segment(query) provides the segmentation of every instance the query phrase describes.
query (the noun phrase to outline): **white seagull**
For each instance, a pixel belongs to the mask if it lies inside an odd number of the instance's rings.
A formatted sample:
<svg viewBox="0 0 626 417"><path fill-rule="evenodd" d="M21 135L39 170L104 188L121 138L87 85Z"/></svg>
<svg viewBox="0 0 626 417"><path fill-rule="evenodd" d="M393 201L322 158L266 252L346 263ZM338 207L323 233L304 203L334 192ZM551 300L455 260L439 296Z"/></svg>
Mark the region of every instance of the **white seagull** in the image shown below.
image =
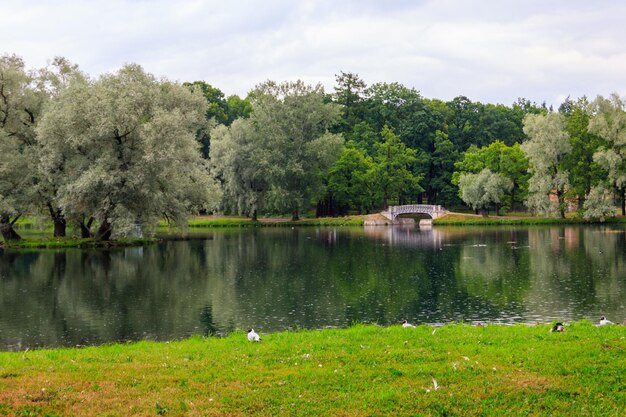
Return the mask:
<svg viewBox="0 0 626 417"><path fill-rule="evenodd" d="M607 319L606 318L605 316L602 316L600 320L599 325L602 326L612 324L614 323Z"/></svg>
<svg viewBox="0 0 626 417"><path fill-rule="evenodd" d="M259 342L262 340L258 334L253 330L255 329L249 329L247 335L248 340L251 342Z"/></svg>
<svg viewBox="0 0 626 417"><path fill-rule="evenodd" d="M408 323L407 319L402 321L402 326L406 328L414 328L416 327L412 324Z"/></svg>

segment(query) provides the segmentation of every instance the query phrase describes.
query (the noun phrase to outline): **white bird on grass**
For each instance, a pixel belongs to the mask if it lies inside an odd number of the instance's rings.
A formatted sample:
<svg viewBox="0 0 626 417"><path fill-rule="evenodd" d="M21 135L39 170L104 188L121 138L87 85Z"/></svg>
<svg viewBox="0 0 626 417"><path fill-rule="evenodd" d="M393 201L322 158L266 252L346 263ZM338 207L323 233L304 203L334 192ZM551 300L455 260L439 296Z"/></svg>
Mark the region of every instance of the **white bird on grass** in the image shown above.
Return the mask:
<svg viewBox="0 0 626 417"><path fill-rule="evenodd" d="M247 335L248 340L251 342L259 342L262 340L258 334L253 330L255 329L249 329Z"/></svg>
<svg viewBox="0 0 626 417"><path fill-rule="evenodd" d="M407 319L402 321L402 326L405 328L414 328L416 327L412 324L408 323Z"/></svg>
<svg viewBox="0 0 626 417"><path fill-rule="evenodd" d="M563 324L564 323L558 322L551 328L550 332L561 332L565 331L565 328Z"/></svg>
<svg viewBox="0 0 626 417"><path fill-rule="evenodd" d="M599 325L602 326L612 324L614 323L607 319L606 318L605 316L602 316L600 320Z"/></svg>

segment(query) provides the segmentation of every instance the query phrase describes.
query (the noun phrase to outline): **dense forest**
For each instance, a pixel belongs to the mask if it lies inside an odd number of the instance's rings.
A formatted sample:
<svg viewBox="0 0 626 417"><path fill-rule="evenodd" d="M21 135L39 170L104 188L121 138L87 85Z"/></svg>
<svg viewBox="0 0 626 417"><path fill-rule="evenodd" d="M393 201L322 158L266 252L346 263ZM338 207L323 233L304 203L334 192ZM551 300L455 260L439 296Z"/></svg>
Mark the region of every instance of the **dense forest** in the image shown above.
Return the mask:
<svg viewBox="0 0 626 417"><path fill-rule="evenodd" d="M511 105L485 104L459 96L450 101L425 98L418 91L398 83L367 83L354 73L339 72L332 92L301 82L262 82L245 97L225 96L220 89L201 80L182 84L154 77L137 65L127 65L114 73L92 78L66 59L57 57L45 68L28 70L20 56L0 56L0 230L5 240L21 238L12 225L24 215L46 217L54 223L54 236L65 236L68 223L83 236L106 240L131 233L137 226L148 232L161 217L184 225L188 215L197 212L239 214L255 219L259 215L289 215L294 219L313 211L320 217L379 211L392 204L426 203L500 214L513 210L527 210L537 215L563 217L566 211L577 211L586 218L601 219L614 215L619 204L623 215L626 180L626 117L620 96L567 99L556 109L521 98Z"/></svg>

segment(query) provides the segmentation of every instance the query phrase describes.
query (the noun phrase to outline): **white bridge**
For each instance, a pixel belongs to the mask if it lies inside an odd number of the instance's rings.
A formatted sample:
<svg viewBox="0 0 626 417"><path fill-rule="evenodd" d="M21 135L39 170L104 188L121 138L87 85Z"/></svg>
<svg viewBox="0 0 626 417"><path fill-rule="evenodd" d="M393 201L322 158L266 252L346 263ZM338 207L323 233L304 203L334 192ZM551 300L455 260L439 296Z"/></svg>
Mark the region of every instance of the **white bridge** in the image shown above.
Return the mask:
<svg viewBox="0 0 626 417"><path fill-rule="evenodd" d="M448 212L445 208L440 205L426 205L419 204L415 205L409 205L389 206L387 210L380 213L384 216L391 221L395 221L397 217L403 214L424 214L428 215L433 219L437 218Z"/></svg>

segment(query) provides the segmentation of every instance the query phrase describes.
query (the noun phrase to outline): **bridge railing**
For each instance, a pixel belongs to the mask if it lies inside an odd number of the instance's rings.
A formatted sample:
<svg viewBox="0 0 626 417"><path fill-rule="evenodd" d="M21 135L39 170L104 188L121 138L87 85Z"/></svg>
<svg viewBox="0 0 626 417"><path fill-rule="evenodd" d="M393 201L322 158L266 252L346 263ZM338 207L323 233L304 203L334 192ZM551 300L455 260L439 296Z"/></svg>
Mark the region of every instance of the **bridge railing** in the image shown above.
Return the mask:
<svg viewBox="0 0 626 417"><path fill-rule="evenodd" d="M447 210L440 205L422 205L419 204L415 205L411 205L389 206L387 212L394 218L401 214L414 213L419 214L417 213L427 214L433 216L433 215L447 211Z"/></svg>

